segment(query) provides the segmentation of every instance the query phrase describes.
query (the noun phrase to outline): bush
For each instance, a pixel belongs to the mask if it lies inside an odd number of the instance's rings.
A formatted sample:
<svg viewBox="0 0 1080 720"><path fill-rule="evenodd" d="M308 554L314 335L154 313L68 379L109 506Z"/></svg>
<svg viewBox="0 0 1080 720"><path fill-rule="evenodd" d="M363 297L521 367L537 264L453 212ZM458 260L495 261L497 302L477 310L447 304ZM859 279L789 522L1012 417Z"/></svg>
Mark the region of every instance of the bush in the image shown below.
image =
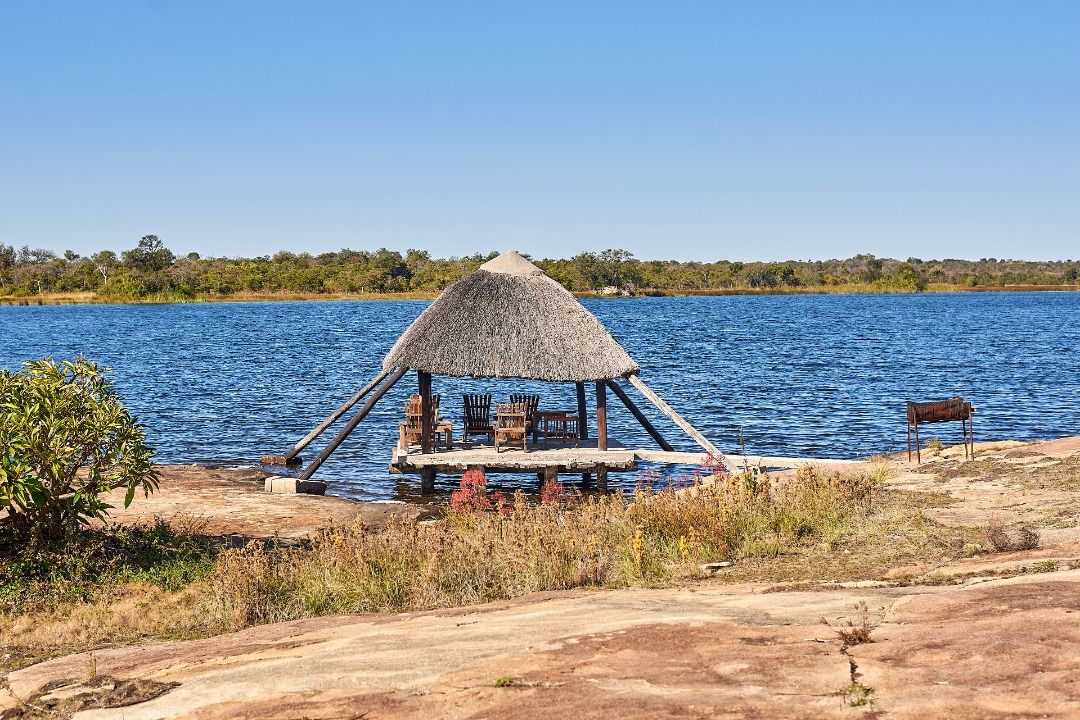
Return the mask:
<svg viewBox="0 0 1080 720"><path fill-rule="evenodd" d="M103 520L111 506L105 502L103 494L117 487L126 487L125 506L129 505L138 489L147 494L157 488L157 476L141 424L128 413L97 365L82 358L57 364L50 359L27 362L19 373L0 369L0 512L0 551L11 544L44 546L55 545L92 520Z"/></svg>

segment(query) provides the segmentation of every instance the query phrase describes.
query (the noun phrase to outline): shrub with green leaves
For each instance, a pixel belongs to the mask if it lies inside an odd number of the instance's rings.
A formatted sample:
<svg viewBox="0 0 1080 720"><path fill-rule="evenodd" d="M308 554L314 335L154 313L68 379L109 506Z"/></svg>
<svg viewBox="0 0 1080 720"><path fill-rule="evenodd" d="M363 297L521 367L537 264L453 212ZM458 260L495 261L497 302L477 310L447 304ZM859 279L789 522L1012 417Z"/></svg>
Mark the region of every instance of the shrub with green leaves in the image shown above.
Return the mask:
<svg viewBox="0 0 1080 720"><path fill-rule="evenodd" d="M102 495L115 488L126 487L125 508L140 489L147 495L157 487L157 476L142 425L124 407L103 373L108 371L83 358L58 363L50 359L27 362L18 373L0 369L0 545L12 543L51 544L66 538L80 525L105 518L110 507Z"/></svg>

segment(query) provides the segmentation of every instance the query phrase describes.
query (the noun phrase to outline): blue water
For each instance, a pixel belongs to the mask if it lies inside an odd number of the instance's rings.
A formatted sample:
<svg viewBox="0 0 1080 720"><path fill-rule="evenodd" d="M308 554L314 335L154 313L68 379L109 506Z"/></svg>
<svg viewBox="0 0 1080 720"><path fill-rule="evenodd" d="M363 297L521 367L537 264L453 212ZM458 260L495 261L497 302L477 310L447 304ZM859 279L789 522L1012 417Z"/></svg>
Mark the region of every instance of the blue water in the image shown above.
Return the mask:
<svg viewBox="0 0 1080 720"><path fill-rule="evenodd" d="M741 431L749 453L827 457L855 457L901 449L905 442L904 402L962 395L976 404L975 439L1030 439L1080 434L1080 293L974 293L871 296L795 296L621 299L585 301L643 368L641 377L725 451L737 450ZM160 462L252 464L263 454L283 452L379 370L382 356L426 304L412 301L347 301L171 305L0 307L0 367L16 368L23 360L49 355L61 358L84 354L110 367L119 392L145 425ZM416 386L411 374L396 387L318 473L333 493L369 499L398 497L414 492L416 481L386 472L402 401ZM435 378L435 391L444 394L443 413L458 421L461 392L541 392L543 408L575 408L573 386ZM627 445L653 447L652 441L611 395L610 435ZM697 449L680 431L642 399L640 404L677 449ZM947 442L957 442L961 430L949 424L934 429Z"/></svg>

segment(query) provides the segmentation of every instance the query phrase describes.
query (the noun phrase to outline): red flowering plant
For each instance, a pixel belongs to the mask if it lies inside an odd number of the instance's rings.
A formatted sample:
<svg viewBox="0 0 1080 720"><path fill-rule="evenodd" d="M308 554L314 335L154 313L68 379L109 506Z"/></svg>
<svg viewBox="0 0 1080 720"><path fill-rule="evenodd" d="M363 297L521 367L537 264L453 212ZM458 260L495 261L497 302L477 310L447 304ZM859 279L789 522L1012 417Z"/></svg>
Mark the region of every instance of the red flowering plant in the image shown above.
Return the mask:
<svg viewBox="0 0 1080 720"><path fill-rule="evenodd" d="M541 486L540 501L542 505L565 505L570 503L575 497L574 492L556 479L546 479Z"/></svg>
<svg viewBox="0 0 1080 720"><path fill-rule="evenodd" d="M452 492L450 502L451 509L461 512L470 513L479 513L493 509L502 514L509 514L512 510L511 506L504 494L500 491L489 494L487 490L487 479L482 469L470 469L463 475L458 489Z"/></svg>
<svg viewBox="0 0 1080 720"><path fill-rule="evenodd" d="M663 484L663 475L657 470L653 468L646 468L640 472L638 478L635 489L635 493L650 494L657 488Z"/></svg>
<svg viewBox="0 0 1080 720"><path fill-rule="evenodd" d="M725 458L719 454L715 454L710 452L702 463L701 467L709 476L726 475L730 472Z"/></svg>

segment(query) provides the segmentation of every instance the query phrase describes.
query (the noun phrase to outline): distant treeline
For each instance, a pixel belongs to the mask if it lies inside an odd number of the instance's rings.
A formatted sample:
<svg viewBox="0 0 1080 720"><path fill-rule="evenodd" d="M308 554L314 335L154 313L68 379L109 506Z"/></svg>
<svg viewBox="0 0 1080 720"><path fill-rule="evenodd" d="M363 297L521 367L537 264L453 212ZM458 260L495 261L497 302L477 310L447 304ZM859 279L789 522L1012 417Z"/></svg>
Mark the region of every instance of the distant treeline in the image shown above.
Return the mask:
<svg viewBox="0 0 1080 720"><path fill-rule="evenodd" d="M60 256L49 250L0 245L0 297L22 297L79 293L122 299L193 299L231 295L437 293L496 254L436 259L426 251L410 250L404 254L390 250L362 251L346 250L317 254L284 252L253 258L204 258L195 253L177 257L157 236L149 235L120 255L107 250L85 257L69 250ZM533 260L548 274L573 291L583 293L678 293L755 291L772 292L851 289L868 292L922 291L932 287L979 288L1076 285L1080 276L1080 262L1064 261L1039 262L988 258L979 260L894 260L862 255L843 260L766 262L638 260L625 250L607 250L597 253L582 253L568 259Z"/></svg>

